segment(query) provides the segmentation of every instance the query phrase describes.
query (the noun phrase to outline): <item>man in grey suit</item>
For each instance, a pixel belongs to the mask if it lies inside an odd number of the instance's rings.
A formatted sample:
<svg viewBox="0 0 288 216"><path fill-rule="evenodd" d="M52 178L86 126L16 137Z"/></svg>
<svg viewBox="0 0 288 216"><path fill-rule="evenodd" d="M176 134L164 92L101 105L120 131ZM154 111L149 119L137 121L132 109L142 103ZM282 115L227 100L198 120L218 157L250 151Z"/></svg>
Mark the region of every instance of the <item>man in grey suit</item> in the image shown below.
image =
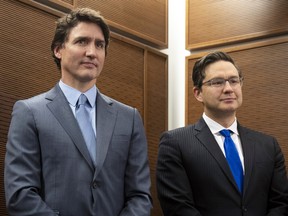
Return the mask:
<svg viewBox="0 0 288 216"><path fill-rule="evenodd" d="M281 216L288 215L288 184L283 155L275 138L241 126L236 118L236 110L242 105L242 90L243 78L241 72L228 54L216 51L209 54L196 61L193 69L194 95L198 101L203 104L204 110L202 118L195 124L169 131L163 134L160 141L157 166L157 188L159 200L165 216L271 216Z"/></svg>
<svg viewBox="0 0 288 216"><path fill-rule="evenodd" d="M81 8L73 11L58 20L55 34L51 47L54 59L61 72L61 80L49 91L29 99L16 102L13 109L11 124L8 135L7 150L5 160L5 192L7 208L9 215L30 216L34 215L89 216L106 216L127 215L149 216L152 205L150 193L150 181L147 151L147 143L141 118L137 110L114 100L100 93L96 86L96 81L102 70L109 42L110 32L108 27L100 13L87 8ZM90 120L85 121L92 132L89 136L92 144L88 146L86 139L88 129L82 129L77 120L77 110L82 105L78 101L80 94L89 100L83 109Z"/></svg>

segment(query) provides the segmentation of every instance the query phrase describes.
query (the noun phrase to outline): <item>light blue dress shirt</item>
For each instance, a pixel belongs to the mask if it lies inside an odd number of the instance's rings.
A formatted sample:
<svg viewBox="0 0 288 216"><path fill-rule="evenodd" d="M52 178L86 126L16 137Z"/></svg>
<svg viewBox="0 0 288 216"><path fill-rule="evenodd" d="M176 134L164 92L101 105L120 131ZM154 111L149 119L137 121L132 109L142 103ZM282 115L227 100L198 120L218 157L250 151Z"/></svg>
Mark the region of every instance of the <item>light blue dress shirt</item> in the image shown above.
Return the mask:
<svg viewBox="0 0 288 216"><path fill-rule="evenodd" d="M76 102L77 104L78 99L81 94L85 94L91 106L92 107L85 107L87 108L89 112L92 125L95 135L96 137L96 112L95 108L97 92L97 89L95 85L87 91L83 93L76 89L72 87L67 85L60 80L59 83L59 85L64 94L68 101L71 109L75 117Z"/></svg>

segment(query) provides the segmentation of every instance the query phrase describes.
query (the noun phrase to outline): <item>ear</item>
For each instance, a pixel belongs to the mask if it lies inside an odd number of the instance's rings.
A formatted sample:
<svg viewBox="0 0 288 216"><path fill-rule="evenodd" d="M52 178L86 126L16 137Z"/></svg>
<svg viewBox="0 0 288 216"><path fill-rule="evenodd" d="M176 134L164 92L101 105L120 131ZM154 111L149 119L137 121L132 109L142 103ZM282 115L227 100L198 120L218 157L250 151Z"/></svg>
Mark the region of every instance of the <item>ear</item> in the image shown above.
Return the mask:
<svg viewBox="0 0 288 216"><path fill-rule="evenodd" d="M200 89L197 87L193 87L193 90L194 96L199 102L203 102L202 93L201 89Z"/></svg>
<svg viewBox="0 0 288 216"><path fill-rule="evenodd" d="M62 56L61 51L62 50L61 46L58 46L54 48L54 52L53 50L55 56L59 59L61 59Z"/></svg>

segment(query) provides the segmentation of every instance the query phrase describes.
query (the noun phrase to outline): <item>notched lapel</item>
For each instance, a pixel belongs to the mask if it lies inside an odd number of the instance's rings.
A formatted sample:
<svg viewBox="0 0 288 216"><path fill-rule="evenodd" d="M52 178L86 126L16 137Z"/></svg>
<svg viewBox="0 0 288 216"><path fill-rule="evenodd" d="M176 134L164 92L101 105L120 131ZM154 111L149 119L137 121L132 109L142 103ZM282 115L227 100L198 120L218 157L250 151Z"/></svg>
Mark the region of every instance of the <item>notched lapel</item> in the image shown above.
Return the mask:
<svg viewBox="0 0 288 216"><path fill-rule="evenodd" d="M71 138L73 142L88 163L91 168L94 169L94 166L91 158L90 157L87 147L86 147L84 138L81 135L81 131L75 118L72 112L68 102L66 98L58 85L57 86L53 88L50 92L47 93L46 99L51 100L51 102L47 104L48 109L49 109L67 133Z"/></svg>
<svg viewBox="0 0 288 216"><path fill-rule="evenodd" d="M238 188L226 159L217 142L214 137L209 128L205 122L204 119L201 118L197 124L196 123L195 128L197 132L196 136L198 139L205 147L216 161L219 165L222 170L229 180L234 186L238 192Z"/></svg>
<svg viewBox="0 0 288 216"><path fill-rule="evenodd" d="M98 91L96 103L96 116L97 122L96 127L97 134L96 143L96 169L95 176L99 173L102 167L105 160L111 139L113 134L117 116L117 110L114 108L113 103L109 98L107 98Z"/></svg>
<svg viewBox="0 0 288 216"><path fill-rule="evenodd" d="M238 129L242 147L243 151L244 161L245 170L243 194L245 195L245 192L248 187L252 175L254 162L255 156L254 158L255 150L255 144L252 137L249 135L249 131L246 128L242 127L238 124Z"/></svg>

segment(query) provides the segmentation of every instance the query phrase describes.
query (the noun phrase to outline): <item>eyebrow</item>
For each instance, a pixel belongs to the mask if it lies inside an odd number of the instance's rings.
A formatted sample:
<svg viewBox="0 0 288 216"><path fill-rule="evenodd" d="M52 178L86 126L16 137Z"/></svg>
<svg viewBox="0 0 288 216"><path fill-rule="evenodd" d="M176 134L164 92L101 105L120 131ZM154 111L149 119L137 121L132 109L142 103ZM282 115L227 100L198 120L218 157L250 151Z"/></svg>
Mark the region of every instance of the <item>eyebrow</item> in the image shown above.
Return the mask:
<svg viewBox="0 0 288 216"><path fill-rule="evenodd" d="M226 78L222 77L216 76L218 77L214 77L208 80L216 79L220 79L218 78L223 79L224 79ZM233 76L228 76L228 78L232 78L241 77L238 75L231 75Z"/></svg>
<svg viewBox="0 0 288 216"><path fill-rule="evenodd" d="M91 37L85 36L77 36L79 37L75 37L73 40L73 41L84 40L92 41L93 39ZM105 40L100 39L96 39L96 42L100 42L105 43Z"/></svg>

